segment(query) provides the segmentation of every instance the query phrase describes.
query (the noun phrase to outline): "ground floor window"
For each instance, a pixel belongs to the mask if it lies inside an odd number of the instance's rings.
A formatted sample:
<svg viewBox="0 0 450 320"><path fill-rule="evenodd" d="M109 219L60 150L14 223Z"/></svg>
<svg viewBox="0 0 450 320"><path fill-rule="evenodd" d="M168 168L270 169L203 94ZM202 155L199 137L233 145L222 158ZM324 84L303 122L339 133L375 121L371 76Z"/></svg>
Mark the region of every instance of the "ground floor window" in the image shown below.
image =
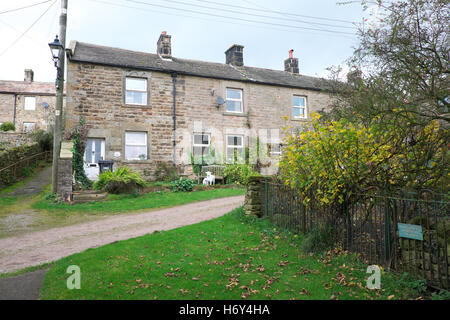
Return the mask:
<svg viewBox="0 0 450 320"><path fill-rule="evenodd" d="M245 158L244 137L241 135L227 135L226 140L227 143L226 148L226 159L228 163L232 163L236 162L240 163L244 162Z"/></svg>
<svg viewBox="0 0 450 320"><path fill-rule="evenodd" d="M281 144L279 143L268 143L267 147L269 156L276 155L281 155Z"/></svg>
<svg viewBox="0 0 450 320"><path fill-rule="evenodd" d="M33 122L24 122L23 125L23 132L30 132L35 130L35 123Z"/></svg>
<svg viewBox="0 0 450 320"><path fill-rule="evenodd" d="M147 132L137 132L127 131L125 134L125 156L126 160L147 160Z"/></svg>
<svg viewBox="0 0 450 320"><path fill-rule="evenodd" d="M200 156L206 156L209 154L210 148L210 135L205 133L194 133L193 138L193 154L195 157Z"/></svg>

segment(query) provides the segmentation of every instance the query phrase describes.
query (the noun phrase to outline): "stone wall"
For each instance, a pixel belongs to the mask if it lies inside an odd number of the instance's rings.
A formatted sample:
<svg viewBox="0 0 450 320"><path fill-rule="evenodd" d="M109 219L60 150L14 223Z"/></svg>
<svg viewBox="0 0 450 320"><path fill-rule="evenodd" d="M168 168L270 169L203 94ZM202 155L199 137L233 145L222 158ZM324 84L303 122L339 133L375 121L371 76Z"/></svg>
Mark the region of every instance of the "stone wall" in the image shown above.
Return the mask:
<svg viewBox="0 0 450 320"><path fill-rule="evenodd" d="M24 145L30 145L34 143L34 141L30 136L28 133L10 132L12 131L4 132L0 131L0 143L1 147L6 148L10 148L19 146Z"/></svg>
<svg viewBox="0 0 450 320"><path fill-rule="evenodd" d="M262 203L265 190L264 188L265 186L266 177L250 177L249 180L245 196L244 208L245 214L250 215L254 215L259 217L263 217L263 203Z"/></svg>
<svg viewBox="0 0 450 320"><path fill-rule="evenodd" d="M85 118L89 129L88 137L105 139L105 159L114 160L116 166L127 165L143 173L147 180L153 179L156 161L173 161L173 117L172 78L170 74L152 71L144 71L69 61L67 67L66 127L70 128L76 125L81 117ZM249 144L249 136L259 135L260 130L271 129L279 129L286 125L302 128L308 121L293 119L292 103L293 95L306 95L309 112L327 109L331 100L327 94L317 91L251 83L198 77L194 76L177 75L176 109L177 129L175 137L176 141L175 157L177 166L184 168L190 172L193 133L205 132L211 135L211 146L215 151L219 163L223 163L226 151L226 134L243 134L245 145ZM124 103L124 80L126 76L142 77L148 79L148 104L144 106L128 105ZM147 131L148 160L132 161L125 160L125 131ZM243 114L225 113L225 105L217 106L217 97L226 97L226 87L243 89ZM265 174L274 174L278 168L274 164L271 170L266 170ZM279 157L275 155L270 162L276 164Z"/></svg>
<svg viewBox="0 0 450 320"><path fill-rule="evenodd" d="M72 201L73 191L72 159L73 157L72 150L73 146L73 142L63 141L61 147L60 156L58 160L58 166L57 189L58 199L61 201L70 202Z"/></svg>
<svg viewBox="0 0 450 320"><path fill-rule="evenodd" d="M24 128L23 122L35 123L35 129L47 130L54 122L54 113L56 101L55 95L39 93L19 94L15 97L15 94L6 94L0 93L0 123L7 122L14 122L14 99L16 99L16 109L15 122L16 132L23 132ZM25 105L25 97L36 97L36 106L35 110L25 110L24 103ZM49 107L44 107L45 102Z"/></svg>

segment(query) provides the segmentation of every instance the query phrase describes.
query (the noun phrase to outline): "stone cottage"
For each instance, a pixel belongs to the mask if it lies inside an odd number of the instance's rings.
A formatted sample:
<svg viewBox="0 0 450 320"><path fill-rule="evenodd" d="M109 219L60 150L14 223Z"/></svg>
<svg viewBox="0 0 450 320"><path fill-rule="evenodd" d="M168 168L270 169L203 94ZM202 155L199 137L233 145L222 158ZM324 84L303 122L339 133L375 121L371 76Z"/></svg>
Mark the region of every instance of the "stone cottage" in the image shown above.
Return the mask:
<svg viewBox="0 0 450 320"><path fill-rule="evenodd" d="M152 179L158 162L171 162L176 164L182 174L191 174L192 164L202 158L203 163L223 163L243 160L249 154L254 159L253 150L268 157L264 173L273 173L277 168L277 160L282 152L280 128L287 124L295 128L301 127L310 117L311 112L326 109L331 101L325 90L326 80L299 74L299 63L290 50L288 58L284 62L284 71L251 67L244 65L243 46L234 44L225 51L225 64L176 58L172 55L171 36L163 32L158 39L156 54L126 50L73 41L67 51L67 92L65 116L67 128L74 127L83 116L89 128L85 159L88 174L95 175L96 165L100 159L113 160L115 166L126 165L141 172L148 179Z"/></svg>
<svg viewBox="0 0 450 320"><path fill-rule="evenodd" d="M54 113L56 101L55 95L56 93L55 84L50 82L38 82L34 81L34 71L26 68L24 76L24 81L14 81L0 80L0 124L6 122L12 122L16 128L16 132L27 132L39 129L47 130L54 121Z"/></svg>

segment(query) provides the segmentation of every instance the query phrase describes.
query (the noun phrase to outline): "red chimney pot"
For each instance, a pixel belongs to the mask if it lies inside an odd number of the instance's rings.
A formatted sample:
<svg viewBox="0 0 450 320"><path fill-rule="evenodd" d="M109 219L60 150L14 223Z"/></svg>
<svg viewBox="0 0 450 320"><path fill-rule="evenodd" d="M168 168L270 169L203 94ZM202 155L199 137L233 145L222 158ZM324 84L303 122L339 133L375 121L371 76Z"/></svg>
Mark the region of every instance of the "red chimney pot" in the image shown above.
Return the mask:
<svg viewBox="0 0 450 320"><path fill-rule="evenodd" d="M289 58L292 59L293 57L293 51L295 50L291 49L289 51Z"/></svg>

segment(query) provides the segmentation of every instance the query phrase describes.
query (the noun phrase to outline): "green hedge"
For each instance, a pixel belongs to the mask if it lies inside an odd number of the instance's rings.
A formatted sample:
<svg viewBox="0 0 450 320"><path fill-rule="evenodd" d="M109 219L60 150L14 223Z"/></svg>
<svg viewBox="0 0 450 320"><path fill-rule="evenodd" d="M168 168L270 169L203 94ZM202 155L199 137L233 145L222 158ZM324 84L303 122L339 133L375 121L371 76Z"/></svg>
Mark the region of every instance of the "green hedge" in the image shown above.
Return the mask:
<svg viewBox="0 0 450 320"><path fill-rule="evenodd" d="M0 169L1 169L10 165L17 162L23 158L31 156L42 151L41 147L37 143L32 145L28 145L11 148L4 151L0 152ZM8 169L0 172L0 188L12 184L18 180L16 179L24 175L27 170L23 170L25 164L19 164L16 169L16 176L13 175L13 168Z"/></svg>

